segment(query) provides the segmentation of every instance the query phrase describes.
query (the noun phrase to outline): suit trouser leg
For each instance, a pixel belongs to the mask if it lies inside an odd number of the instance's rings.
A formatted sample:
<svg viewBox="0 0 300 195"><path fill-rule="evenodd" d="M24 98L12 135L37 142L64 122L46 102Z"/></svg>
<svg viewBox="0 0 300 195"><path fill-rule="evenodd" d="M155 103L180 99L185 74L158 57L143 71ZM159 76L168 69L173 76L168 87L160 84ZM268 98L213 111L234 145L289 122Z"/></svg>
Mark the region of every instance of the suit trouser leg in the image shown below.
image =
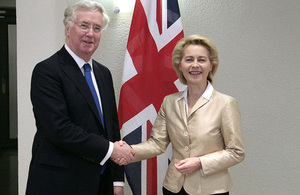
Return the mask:
<svg viewBox="0 0 300 195"><path fill-rule="evenodd" d="M188 195L188 192L187 194L182 186L182 189L179 191L181 192L175 193L171 192L165 188L163 186L163 194L166 195Z"/></svg>
<svg viewBox="0 0 300 195"><path fill-rule="evenodd" d="M100 183L98 191L98 195L113 195L113 189L112 185L113 186L111 182L113 181L107 178L111 178L109 176L109 171L107 170L101 175L100 182Z"/></svg>

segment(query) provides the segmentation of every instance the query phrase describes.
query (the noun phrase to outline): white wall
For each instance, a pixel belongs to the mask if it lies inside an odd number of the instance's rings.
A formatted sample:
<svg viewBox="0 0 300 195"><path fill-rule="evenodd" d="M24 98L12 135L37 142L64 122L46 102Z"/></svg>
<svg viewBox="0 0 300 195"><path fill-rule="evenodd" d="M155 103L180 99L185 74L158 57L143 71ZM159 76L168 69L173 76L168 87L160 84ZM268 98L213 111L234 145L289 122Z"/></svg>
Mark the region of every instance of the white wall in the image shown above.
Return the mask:
<svg viewBox="0 0 300 195"><path fill-rule="evenodd" d="M230 169L235 185L231 191L232 195L257 194L300 194L299 178L300 172L299 162L300 158L300 131L298 130L300 105L299 99L300 93L300 40L299 36L300 28L300 1L294 0L250 0L213 0L209 1L189 0L179 0L185 35L200 34L210 37L214 40L219 50L220 66L215 78L215 88L220 91L236 97L239 101L242 117L246 148L246 159L240 164ZM19 194L24 194L31 155L31 149L35 128L29 96L31 71L36 63L48 57L61 47L64 42L64 31L62 22L64 9L71 0L38 1L34 0L17 0L18 85L19 155ZM108 30L103 34L100 46L93 58L108 66L112 72L117 97L119 96L125 50L132 15L121 15L117 16L110 12L112 20ZM125 194L131 194L128 190Z"/></svg>

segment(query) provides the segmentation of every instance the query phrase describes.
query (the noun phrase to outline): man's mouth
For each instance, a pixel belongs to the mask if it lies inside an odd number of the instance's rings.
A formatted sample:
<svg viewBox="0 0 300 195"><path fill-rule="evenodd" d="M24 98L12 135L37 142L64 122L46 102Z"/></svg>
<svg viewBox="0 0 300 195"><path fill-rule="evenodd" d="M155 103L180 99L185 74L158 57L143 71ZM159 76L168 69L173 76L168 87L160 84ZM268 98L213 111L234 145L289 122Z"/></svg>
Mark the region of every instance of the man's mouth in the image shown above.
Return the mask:
<svg viewBox="0 0 300 195"><path fill-rule="evenodd" d="M87 44L92 44L94 42L88 41L82 41Z"/></svg>

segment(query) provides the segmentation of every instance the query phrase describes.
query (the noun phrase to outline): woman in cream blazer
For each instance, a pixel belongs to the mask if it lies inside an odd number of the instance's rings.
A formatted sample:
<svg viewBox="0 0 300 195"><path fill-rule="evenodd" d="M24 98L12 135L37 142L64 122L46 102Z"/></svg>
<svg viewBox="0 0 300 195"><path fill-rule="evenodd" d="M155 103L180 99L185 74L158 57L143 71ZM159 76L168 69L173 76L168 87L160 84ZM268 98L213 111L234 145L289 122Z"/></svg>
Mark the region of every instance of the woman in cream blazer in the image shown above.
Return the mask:
<svg viewBox="0 0 300 195"><path fill-rule="evenodd" d="M245 156L240 114L238 104L234 98L216 91L211 84L219 63L217 50L212 41L205 37L198 35L193 35L183 39L175 46L173 53L172 64L182 83L188 85L185 91L166 96L162 104L151 132L151 137L145 142L132 146L135 151L134 162L154 157L165 152L168 145L172 143L172 159L167 171L163 185L163 190L164 194L228 194L233 184L230 176L228 172L228 168L242 161Z"/></svg>

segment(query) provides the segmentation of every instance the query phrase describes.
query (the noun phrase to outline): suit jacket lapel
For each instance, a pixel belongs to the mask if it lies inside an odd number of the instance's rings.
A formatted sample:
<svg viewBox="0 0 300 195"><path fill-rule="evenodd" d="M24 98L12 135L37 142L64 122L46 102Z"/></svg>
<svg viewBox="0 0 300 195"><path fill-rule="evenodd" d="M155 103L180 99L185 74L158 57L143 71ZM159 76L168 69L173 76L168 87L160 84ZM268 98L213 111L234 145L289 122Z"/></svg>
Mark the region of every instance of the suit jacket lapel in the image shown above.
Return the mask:
<svg viewBox="0 0 300 195"><path fill-rule="evenodd" d="M64 46L59 52L61 67L64 72L74 83L77 87L79 91L83 96L86 100L93 113L96 115L100 123L101 123L101 121L96 105L91 92L83 75L81 71L75 61L65 49Z"/></svg>
<svg viewBox="0 0 300 195"><path fill-rule="evenodd" d="M187 121L186 106L186 102L185 98L183 98L178 101L179 111L181 115L181 117L184 121L184 122L187 127Z"/></svg>
<svg viewBox="0 0 300 195"><path fill-rule="evenodd" d="M188 115L187 117L186 112L187 114L186 107L186 102L185 98L180 99L178 102L179 108L181 115L181 116L184 120L184 121L187 126L187 121L190 116L196 111L206 104L209 100L206 99L201 96L194 106L193 107L191 111Z"/></svg>
<svg viewBox="0 0 300 195"><path fill-rule="evenodd" d="M208 100L201 96L194 106L193 107L188 117L189 117L196 111L205 105L209 100Z"/></svg>
<svg viewBox="0 0 300 195"><path fill-rule="evenodd" d="M108 94L110 93L106 86L106 82L104 79L105 77L103 71L98 67L100 66L96 66L94 62L93 63L94 73L99 91L100 97L101 97L102 109L103 112L102 112L105 125L105 129L107 137L110 138L112 132L108 129L111 129L111 125L110 127L111 121L112 119L108 116L111 116L110 111L111 113L110 102L110 98L112 98L113 97Z"/></svg>

